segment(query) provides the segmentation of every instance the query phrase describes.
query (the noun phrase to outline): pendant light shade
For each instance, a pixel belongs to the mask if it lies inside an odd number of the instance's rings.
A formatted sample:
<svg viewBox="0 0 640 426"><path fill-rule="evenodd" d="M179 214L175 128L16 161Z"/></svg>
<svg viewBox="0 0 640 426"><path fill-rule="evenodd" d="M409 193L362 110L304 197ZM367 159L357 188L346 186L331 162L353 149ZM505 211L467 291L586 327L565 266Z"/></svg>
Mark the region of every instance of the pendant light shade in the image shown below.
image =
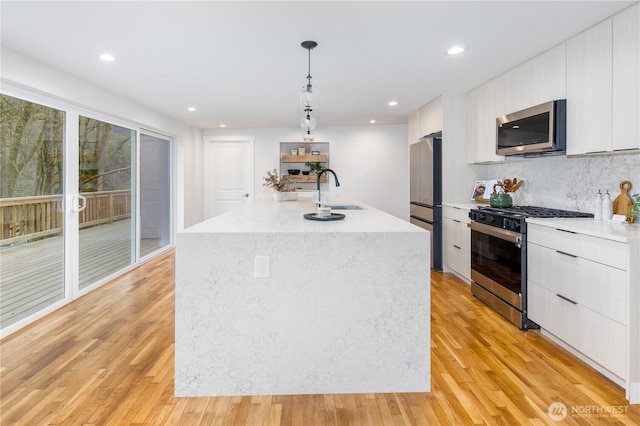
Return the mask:
<svg viewBox="0 0 640 426"><path fill-rule="evenodd" d="M301 127L306 130L307 129L311 130L311 131L315 130L317 122L316 121L315 117L312 117L309 112L309 114L305 115L301 121Z"/></svg>
<svg viewBox="0 0 640 426"><path fill-rule="evenodd" d="M316 127L316 119L311 114L312 110L318 106L319 96L319 92L312 84L312 79L310 71L310 60L311 50L317 46L316 41L305 41L300 44L304 49L308 50L308 68L307 83L300 91L300 101L304 109L304 115L301 121L301 126L304 131L304 141L311 141L315 138L313 132Z"/></svg>
<svg viewBox="0 0 640 426"><path fill-rule="evenodd" d="M310 84L303 87L300 92L300 101L303 107L308 107L315 108L318 106L319 98L319 91Z"/></svg>

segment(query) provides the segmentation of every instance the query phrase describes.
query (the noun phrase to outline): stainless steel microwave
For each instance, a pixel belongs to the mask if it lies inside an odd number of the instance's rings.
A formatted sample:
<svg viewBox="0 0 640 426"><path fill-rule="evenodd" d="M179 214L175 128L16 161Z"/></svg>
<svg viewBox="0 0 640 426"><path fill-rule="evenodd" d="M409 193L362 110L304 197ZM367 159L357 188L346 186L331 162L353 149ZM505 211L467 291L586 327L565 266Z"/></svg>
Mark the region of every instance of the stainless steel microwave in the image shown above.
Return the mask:
<svg viewBox="0 0 640 426"><path fill-rule="evenodd" d="M497 129L496 150L497 155L522 155L561 154L566 151L566 99L552 101L496 118Z"/></svg>

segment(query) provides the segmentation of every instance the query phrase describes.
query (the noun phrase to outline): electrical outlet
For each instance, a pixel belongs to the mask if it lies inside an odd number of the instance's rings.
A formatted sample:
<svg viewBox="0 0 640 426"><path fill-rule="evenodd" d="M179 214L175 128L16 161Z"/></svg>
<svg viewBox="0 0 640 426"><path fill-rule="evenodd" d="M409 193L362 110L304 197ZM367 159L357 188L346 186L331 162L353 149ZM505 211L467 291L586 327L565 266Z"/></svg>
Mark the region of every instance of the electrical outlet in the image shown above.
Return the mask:
<svg viewBox="0 0 640 426"><path fill-rule="evenodd" d="M269 278L270 269L269 266L269 256L255 256L255 278Z"/></svg>

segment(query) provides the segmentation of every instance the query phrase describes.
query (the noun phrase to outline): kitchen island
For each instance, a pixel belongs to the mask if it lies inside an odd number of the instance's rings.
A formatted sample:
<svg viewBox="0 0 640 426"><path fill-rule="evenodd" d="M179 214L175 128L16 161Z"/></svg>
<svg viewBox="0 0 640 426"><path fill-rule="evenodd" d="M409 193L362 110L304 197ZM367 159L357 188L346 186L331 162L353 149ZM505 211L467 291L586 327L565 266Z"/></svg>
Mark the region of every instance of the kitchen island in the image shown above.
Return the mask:
<svg viewBox="0 0 640 426"><path fill-rule="evenodd" d="M336 210L346 215L345 219L329 222L304 220L303 214L315 211L315 205L310 199L278 203L271 200L260 200L208 220L178 233L176 245L175 396L204 396L412 392L430 392L430 273L429 232L397 218L360 203L362 210Z"/></svg>

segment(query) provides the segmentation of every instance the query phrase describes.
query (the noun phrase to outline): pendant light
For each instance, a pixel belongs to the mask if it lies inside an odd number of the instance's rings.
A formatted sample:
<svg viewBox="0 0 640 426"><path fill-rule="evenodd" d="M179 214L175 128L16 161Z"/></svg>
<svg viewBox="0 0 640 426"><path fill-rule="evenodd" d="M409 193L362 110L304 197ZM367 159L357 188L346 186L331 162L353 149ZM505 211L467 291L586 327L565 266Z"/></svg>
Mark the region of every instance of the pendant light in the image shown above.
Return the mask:
<svg viewBox="0 0 640 426"><path fill-rule="evenodd" d="M312 141L314 138L314 131L316 127L316 119L311 114L314 108L318 107L319 91L313 87L311 80L310 65L311 59L310 61L311 50L317 46L316 41L305 41L300 44L304 49L308 50L308 67L307 84L303 86L300 92L300 99L301 103L304 108L304 115L301 121L301 126L304 131L304 141Z"/></svg>

